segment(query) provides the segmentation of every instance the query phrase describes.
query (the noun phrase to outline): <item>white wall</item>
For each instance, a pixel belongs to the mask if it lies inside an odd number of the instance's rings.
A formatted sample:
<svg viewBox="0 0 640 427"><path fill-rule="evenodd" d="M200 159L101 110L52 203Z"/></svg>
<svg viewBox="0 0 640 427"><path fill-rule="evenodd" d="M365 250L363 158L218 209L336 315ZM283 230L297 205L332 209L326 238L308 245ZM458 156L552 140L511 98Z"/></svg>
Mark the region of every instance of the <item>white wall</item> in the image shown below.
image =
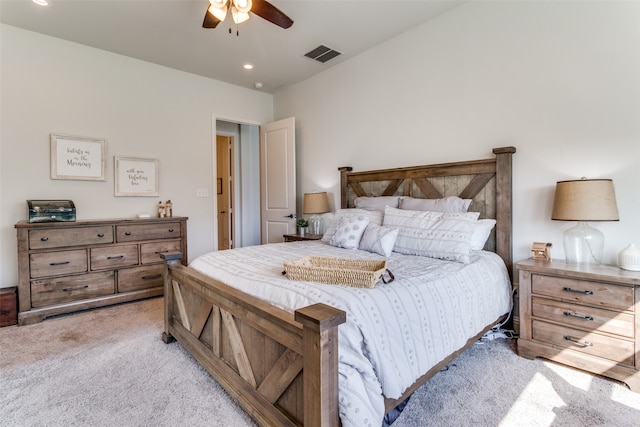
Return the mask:
<svg viewBox="0 0 640 427"><path fill-rule="evenodd" d="M339 203L338 166L352 165L355 171L491 157L491 148L513 144L518 149L514 157L514 258L528 258L532 240L553 242L552 257L563 258L562 231L574 224L549 220L556 181L581 177L614 179L621 221L597 224L605 234L605 263L615 264L618 252L631 242L640 243L640 53L640 2L539 2L473 1L456 9L306 81L280 91L274 98L274 119L296 115L298 159L298 193L324 189L335 194L334 203Z"/></svg>
<svg viewBox="0 0 640 427"><path fill-rule="evenodd" d="M17 267L15 222L26 219L26 199L71 199L76 203L78 219L115 218L132 217L141 212L154 213L159 200L172 199L175 215L188 216L189 259L213 249L214 220L213 197L196 199L196 188L208 188L210 196L214 194L213 148L214 116L238 117L248 122L264 123L272 120L273 97L269 95L9 26L3 24L0 28L1 60L0 203L0 287L16 286L17 282ZM50 180L49 133L62 133L106 139L107 153L106 182L57 180ZM113 160L114 155L160 159L160 197L114 197Z"/></svg>

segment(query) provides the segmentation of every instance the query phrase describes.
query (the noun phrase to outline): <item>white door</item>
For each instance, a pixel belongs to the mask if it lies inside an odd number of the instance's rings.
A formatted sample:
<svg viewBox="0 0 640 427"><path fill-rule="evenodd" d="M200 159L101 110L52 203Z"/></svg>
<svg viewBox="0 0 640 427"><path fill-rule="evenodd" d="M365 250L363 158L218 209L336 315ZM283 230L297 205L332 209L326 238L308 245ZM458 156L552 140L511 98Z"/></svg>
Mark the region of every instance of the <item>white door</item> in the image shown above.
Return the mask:
<svg viewBox="0 0 640 427"><path fill-rule="evenodd" d="M284 241L283 234L295 233L296 209L295 143L295 119L292 117L271 123L263 124L260 128L261 220L261 243L275 243Z"/></svg>

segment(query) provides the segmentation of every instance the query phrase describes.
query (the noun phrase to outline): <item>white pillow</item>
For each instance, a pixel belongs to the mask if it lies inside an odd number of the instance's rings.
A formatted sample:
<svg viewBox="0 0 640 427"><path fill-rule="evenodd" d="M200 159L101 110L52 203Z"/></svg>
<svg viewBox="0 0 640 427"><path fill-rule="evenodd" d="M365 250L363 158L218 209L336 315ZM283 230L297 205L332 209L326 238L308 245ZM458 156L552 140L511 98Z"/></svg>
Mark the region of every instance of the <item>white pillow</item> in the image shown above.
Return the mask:
<svg viewBox="0 0 640 427"><path fill-rule="evenodd" d="M496 219L479 219L477 222L471 237L471 243L470 241L471 250L483 250L492 230L496 223Z"/></svg>
<svg viewBox="0 0 640 427"><path fill-rule="evenodd" d="M370 197L362 196L358 197L354 200L354 204L356 208L378 211L383 211L386 206L397 208L399 204L400 196L386 196Z"/></svg>
<svg viewBox="0 0 640 427"><path fill-rule="evenodd" d="M472 201L471 199L465 199L455 196L448 196L440 199L421 199L409 197L402 198L399 202L398 208L408 210L427 211L449 213L462 213L467 212Z"/></svg>
<svg viewBox="0 0 640 427"><path fill-rule="evenodd" d="M383 225L389 227L397 227L399 231L393 251L405 254L423 256L465 263L469 263L470 242L479 214L478 212L460 213L451 213L427 212L404 210L387 207L385 209Z"/></svg>
<svg viewBox="0 0 640 427"><path fill-rule="evenodd" d="M369 224L366 229L361 239L359 249L379 254L388 257L391 255L398 233L398 229L394 229L373 224Z"/></svg>
<svg viewBox="0 0 640 427"><path fill-rule="evenodd" d="M369 218L370 222L378 225L382 225L384 212L380 211L372 211L361 209L340 209L336 211L336 212L332 220L321 240L328 243L333 236L336 230L338 224L340 220L343 216L352 215L363 215Z"/></svg>
<svg viewBox="0 0 640 427"><path fill-rule="evenodd" d="M349 249L358 249L359 247L360 241L370 221L369 217L362 215L352 216L348 215L341 218L334 234L329 243L333 246Z"/></svg>

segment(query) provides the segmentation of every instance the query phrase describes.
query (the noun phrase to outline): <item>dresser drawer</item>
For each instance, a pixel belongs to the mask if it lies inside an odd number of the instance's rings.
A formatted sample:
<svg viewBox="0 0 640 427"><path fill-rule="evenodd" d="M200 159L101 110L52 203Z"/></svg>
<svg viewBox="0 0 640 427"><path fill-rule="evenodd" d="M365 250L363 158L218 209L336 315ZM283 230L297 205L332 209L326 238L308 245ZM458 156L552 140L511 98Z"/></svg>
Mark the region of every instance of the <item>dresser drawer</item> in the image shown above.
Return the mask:
<svg viewBox="0 0 640 427"><path fill-rule="evenodd" d="M30 269L32 278L40 278L48 276L66 275L69 274L86 272L88 264L87 261L87 252L83 249L78 250L59 251L51 252L30 254Z"/></svg>
<svg viewBox="0 0 640 427"><path fill-rule="evenodd" d="M633 314L574 304L567 302L545 299L546 298L532 297L532 315L536 317L545 319L573 327L619 335L632 339L634 338L634 318Z"/></svg>
<svg viewBox="0 0 640 427"><path fill-rule="evenodd" d="M583 331L576 329L535 320L532 320L532 338L536 340L552 344L562 348L567 348L600 357L631 366L634 366L634 345L633 341L615 338L596 333Z"/></svg>
<svg viewBox="0 0 640 427"><path fill-rule="evenodd" d="M113 243L114 239L112 226L91 226L89 227L70 227L62 229L38 229L29 231L29 249L43 249L70 246L75 246Z"/></svg>
<svg viewBox="0 0 640 427"><path fill-rule="evenodd" d="M622 310L632 311L634 304L634 287L621 286L593 281L554 277L535 274L532 277L532 294L545 295L550 297L573 301L595 306L607 307Z"/></svg>
<svg viewBox="0 0 640 427"><path fill-rule="evenodd" d="M90 265L91 270L138 265L138 246L134 244L129 245L124 245L94 248L90 249Z"/></svg>
<svg viewBox="0 0 640 427"><path fill-rule="evenodd" d="M115 275L113 271L107 272L93 273L77 276L53 278L42 280L36 280L31 282L31 306L35 308L87 299L114 294L115 290Z"/></svg>
<svg viewBox="0 0 640 427"><path fill-rule="evenodd" d="M117 288L118 292L126 292L163 286L164 284L164 264L158 264L149 266L123 269L118 271Z"/></svg>
<svg viewBox="0 0 640 427"><path fill-rule="evenodd" d="M179 222L167 222L165 223L142 224L120 225L116 226L116 238L118 242L124 242L146 240L181 238L181 228Z"/></svg>
<svg viewBox="0 0 640 427"><path fill-rule="evenodd" d="M175 240L173 241L168 241L148 243L141 244L141 264L147 264L161 262L163 261L159 254L171 252L177 252L181 251L181 240Z"/></svg>

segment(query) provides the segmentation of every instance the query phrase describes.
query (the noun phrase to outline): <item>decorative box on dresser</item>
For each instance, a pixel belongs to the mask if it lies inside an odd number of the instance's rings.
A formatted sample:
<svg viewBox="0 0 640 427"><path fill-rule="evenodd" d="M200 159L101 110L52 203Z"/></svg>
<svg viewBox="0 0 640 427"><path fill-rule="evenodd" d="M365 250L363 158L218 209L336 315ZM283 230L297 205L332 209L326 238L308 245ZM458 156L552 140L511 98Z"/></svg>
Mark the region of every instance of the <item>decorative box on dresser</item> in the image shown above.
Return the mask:
<svg viewBox="0 0 640 427"><path fill-rule="evenodd" d="M70 222L31 223L23 221L16 224L18 253L18 325L24 325L39 322L50 316L155 296L162 295L164 266L160 253L179 251L183 253L183 265L187 263L187 217L173 217L173 218L92 220Z"/></svg>
<svg viewBox="0 0 640 427"><path fill-rule="evenodd" d="M542 357L624 382L634 391L640 392L640 272L631 272L612 266L569 263L562 261L550 261L527 259L516 264L519 274L520 335L517 345L519 355L528 358Z"/></svg>

